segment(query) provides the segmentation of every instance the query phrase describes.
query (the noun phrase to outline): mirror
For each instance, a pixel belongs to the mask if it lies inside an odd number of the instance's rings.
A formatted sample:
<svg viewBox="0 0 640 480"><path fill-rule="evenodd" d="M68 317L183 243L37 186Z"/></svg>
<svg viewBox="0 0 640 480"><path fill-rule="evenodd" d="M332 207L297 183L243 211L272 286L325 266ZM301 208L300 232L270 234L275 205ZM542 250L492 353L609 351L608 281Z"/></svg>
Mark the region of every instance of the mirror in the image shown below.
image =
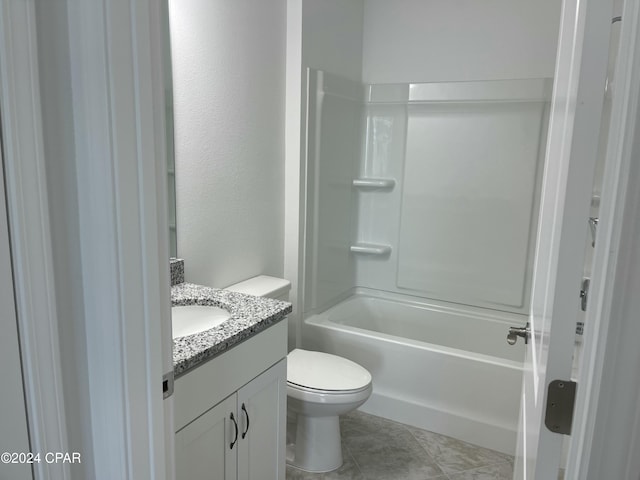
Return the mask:
<svg viewBox="0 0 640 480"><path fill-rule="evenodd" d="M165 89L165 106L166 140L168 199L168 214L170 257L177 257L176 202L175 173L174 123L173 106L173 86L171 57L168 0L162 3L163 54L164 56L163 62L164 72L163 70Z"/></svg>

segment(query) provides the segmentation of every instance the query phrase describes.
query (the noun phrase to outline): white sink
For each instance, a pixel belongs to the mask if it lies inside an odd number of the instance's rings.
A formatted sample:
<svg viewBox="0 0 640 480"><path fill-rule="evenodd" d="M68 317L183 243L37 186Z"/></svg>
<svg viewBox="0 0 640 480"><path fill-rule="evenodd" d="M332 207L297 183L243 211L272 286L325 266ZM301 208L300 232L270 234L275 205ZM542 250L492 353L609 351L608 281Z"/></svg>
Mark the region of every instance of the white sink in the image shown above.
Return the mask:
<svg viewBox="0 0 640 480"><path fill-rule="evenodd" d="M213 328L221 324L230 318L231 314L225 309L213 306L191 305L187 306L176 306L172 307L172 338L176 338L191 335Z"/></svg>

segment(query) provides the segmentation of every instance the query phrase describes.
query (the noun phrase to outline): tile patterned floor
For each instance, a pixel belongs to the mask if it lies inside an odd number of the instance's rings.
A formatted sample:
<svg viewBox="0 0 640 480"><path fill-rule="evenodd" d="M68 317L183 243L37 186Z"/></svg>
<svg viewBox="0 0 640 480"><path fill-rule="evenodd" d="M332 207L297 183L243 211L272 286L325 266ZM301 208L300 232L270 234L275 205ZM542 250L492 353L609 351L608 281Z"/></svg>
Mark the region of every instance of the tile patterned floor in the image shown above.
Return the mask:
<svg viewBox="0 0 640 480"><path fill-rule="evenodd" d="M513 472L513 457L473 445L451 438L356 411L341 419L342 442L344 462L342 467L336 471L323 474L312 474L287 466L286 476L287 480L511 480Z"/></svg>

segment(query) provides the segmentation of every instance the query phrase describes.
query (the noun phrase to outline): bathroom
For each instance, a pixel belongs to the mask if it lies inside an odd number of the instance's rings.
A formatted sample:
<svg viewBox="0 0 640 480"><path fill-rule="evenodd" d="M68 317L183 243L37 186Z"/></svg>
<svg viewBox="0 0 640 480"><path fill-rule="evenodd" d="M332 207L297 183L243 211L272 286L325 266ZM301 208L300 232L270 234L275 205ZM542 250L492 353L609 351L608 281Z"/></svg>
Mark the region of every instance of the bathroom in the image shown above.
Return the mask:
<svg viewBox="0 0 640 480"><path fill-rule="evenodd" d="M17 394L32 450L81 452L83 462L76 465L33 465L23 478L167 478L206 474L219 478L430 478L443 480L520 478L537 456L535 479L555 479L559 464L606 472L625 451L596 432L633 427L632 396L616 395L622 381L615 346L629 339L605 322L607 297L622 319L635 300L626 295L626 277L603 286L608 257L630 266L612 238L635 239L634 222L620 228L622 207L634 208L634 190L616 189L639 172L618 167L636 150L613 156L634 139L633 123L625 123L626 105L635 113L636 99L632 94L636 0L623 2L631 18L621 36L622 66L606 65L608 45L614 53L622 2L552 2L446 2L438 0L274 0L231 2L227 0L125 0L94 2L23 2L0 4L0 53L3 160L11 251L0 245L15 274L4 277L14 297L22 359L23 395ZM575 382L570 362L577 344L576 321L585 328L584 347L594 360L576 376L597 381L578 390L575 436L559 435L566 425L536 426L541 442L531 459L525 423L539 414L546 384L546 347L554 377ZM554 122L553 105L570 104L579 91L588 113L575 128L582 175L566 175L574 161L561 135L574 124ZM593 256L592 308L582 315L576 278L587 276ZM540 335L535 315L562 311L569 320ZM320 397L332 410L326 431L312 439ZM312 385L308 365L321 365L324 386ZM604 462L589 464L589 452L599 448L609 455ZM336 387L334 382L352 372L357 385ZM328 465L308 468L298 462L315 456ZM547 295L556 280L567 301ZM575 75L583 43L586 74ZM166 264L167 252L185 262L172 262L171 280ZM606 145L609 116L616 141ZM611 99L614 67L620 95ZM558 162L543 162L563 146ZM319 360L299 359L317 349ZM607 346L607 357L590 351ZM559 360L560 344L571 346ZM175 153L166 166L164 151Z"/></svg>
<svg viewBox="0 0 640 480"><path fill-rule="evenodd" d="M173 111L171 116L175 156L169 167L172 253L183 260L186 281L223 289L261 274L291 281L288 350L298 347L340 355L365 367L373 375L373 393L359 410L481 447L490 460L430 471L430 476L499 466L495 478L509 475L517 438L524 343L509 346L504 338L510 326L524 327L529 308L538 208L561 9L556 1L518 3L499 1L483 4L409 0L391 3L377 0L331 1L320 0L256 5L195 1L169 2ZM358 462L347 453L346 470Z"/></svg>

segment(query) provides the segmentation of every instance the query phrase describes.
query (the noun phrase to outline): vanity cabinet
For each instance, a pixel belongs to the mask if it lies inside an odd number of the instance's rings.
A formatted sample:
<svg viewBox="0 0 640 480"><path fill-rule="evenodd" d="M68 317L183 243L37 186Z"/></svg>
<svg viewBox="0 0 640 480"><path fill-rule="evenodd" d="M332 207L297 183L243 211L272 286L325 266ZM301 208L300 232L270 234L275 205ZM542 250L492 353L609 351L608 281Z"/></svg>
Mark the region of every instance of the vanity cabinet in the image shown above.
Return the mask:
<svg viewBox="0 0 640 480"><path fill-rule="evenodd" d="M179 378L175 381L176 459L176 479L183 480L285 480L286 386L286 322L280 322Z"/></svg>
<svg viewBox="0 0 640 480"><path fill-rule="evenodd" d="M286 361L282 360L185 427L176 434L176 478L183 480L194 479L259 480L284 478L284 427L280 419L285 418L286 394Z"/></svg>

